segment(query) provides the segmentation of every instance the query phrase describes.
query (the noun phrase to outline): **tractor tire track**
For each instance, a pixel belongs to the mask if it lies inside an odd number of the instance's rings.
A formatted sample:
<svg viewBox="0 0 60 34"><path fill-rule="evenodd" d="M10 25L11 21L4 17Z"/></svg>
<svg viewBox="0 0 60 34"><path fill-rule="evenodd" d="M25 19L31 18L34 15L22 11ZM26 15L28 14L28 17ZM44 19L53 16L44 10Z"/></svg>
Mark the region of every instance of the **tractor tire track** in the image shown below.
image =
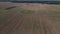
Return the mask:
<svg viewBox="0 0 60 34"><path fill-rule="evenodd" d="M15 15L8 19L6 23L1 25L0 24L0 28L1 28L7 24L11 21L13 20L16 15L15 13Z"/></svg>
<svg viewBox="0 0 60 34"><path fill-rule="evenodd" d="M8 34L18 34L18 31L19 33L22 27L23 29L23 26L24 22L23 24L24 19L24 15L19 21L17 25L16 24L15 29L14 29Z"/></svg>
<svg viewBox="0 0 60 34"><path fill-rule="evenodd" d="M14 14L15 15L11 16L8 20L6 20L5 24L0 25L0 29L4 26L6 25L14 19L14 17L18 16L17 15L17 14L16 10L15 13L13 10ZM11 10L10 12L12 12ZM10 16L9 14L8 16ZM7 15L7 14L6 13L6 15Z"/></svg>
<svg viewBox="0 0 60 34"><path fill-rule="evenodd" d="M13 20L17 15L12 16L14 17L10 17L12 18L8 20L6 24L5 22L5 24L1 25L0 30L1 32L1 29L10 24L12 22L10 21L14 21Z"/></svg>
<svg viewBox="0 0 60 34"><path fill-rule="evenodd" d="M15 22L18 22L18 18L17 20L18 15L18 13L16 17L14 17L14 20L13 20L7 24L0 30L2 34L3 33L5 32L2 31L7 31L5 33L6 33L12 29L17 23Z"/></svg>

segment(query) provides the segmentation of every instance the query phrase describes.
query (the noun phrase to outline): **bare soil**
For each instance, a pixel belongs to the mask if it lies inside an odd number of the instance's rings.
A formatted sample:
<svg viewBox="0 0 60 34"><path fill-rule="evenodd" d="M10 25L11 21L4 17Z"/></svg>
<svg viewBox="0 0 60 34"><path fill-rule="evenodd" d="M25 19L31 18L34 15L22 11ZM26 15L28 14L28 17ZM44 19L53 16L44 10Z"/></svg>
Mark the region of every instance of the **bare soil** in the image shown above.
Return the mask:
<svg viewBox="0 0 60 34"><path fill-rule="evenodd" d="M8 19L5 21L1 21L0 23L2 23L0 26L0 34L60 34L60 26L59 28L60 24L60 23L56 21L52 20L50 20L50 18L48 16L48 12L49 6L46 4L33 4L29 5L31 4L27 4L19 3L21 4L13 3L12 4L13 6L17 6L24 9L28 10L32 10L36 12L33 13L28 15L20 15L20 13L15 9L10 10L11 12L12 13L13 11L14 14L9 14L14 16L12 16ZM11 6L10 2L9 4L5 3L8 5L10 4ZM2 4L1 2L0 6ZM9 16L8 14L7 16Z"/></svg>

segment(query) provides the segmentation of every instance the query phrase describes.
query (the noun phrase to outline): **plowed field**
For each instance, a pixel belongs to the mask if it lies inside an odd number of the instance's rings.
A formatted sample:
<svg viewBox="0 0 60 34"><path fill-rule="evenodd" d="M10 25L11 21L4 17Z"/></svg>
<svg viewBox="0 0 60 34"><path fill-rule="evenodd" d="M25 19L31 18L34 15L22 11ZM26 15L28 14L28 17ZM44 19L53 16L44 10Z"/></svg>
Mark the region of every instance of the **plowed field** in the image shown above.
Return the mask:
<svg viewBox="0 0 60 34"><path fill-rule="evenodd" d="M35 4L37 5L33 4L30 6L30 4L22 4L24 3L18 4L14 3L10 4L11 3L7 3L3 4L5 3L0 3L0 6L1 6L5 6L3 5L8 6L10 5L14 6L18 6L16 7L21 8L24 10L30 10L28 9L32 10L33 12L34 13L24 14L22 13L21 15L21 11L20 13L21 9L19 10L20 9L15 8L7 10L6 11L4 7L1 8L1 7L0 8L0 34L60 34L60 22L54 19L50 18L49 14L50 16L49 12L49 8L50 10L55 10L51 7L49 6L51 5L44 4L46 5L42 4ZM60 8L56 9L57 10ZM40 7L40 8L39 9L39 7ZM32 8L33 9L31 9L31 8ZM51 8L52 8L53 9L51 9ZM51 13L52 15L52 12Z"/></svg>

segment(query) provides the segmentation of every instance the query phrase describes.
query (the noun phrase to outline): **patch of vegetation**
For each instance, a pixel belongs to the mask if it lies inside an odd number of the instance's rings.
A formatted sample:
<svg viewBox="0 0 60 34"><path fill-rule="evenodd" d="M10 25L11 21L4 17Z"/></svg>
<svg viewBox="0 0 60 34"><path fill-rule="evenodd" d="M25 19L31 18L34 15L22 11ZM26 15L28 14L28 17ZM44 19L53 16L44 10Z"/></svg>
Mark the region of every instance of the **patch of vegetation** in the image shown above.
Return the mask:
<svg viewBox="0 0 60 34"><path fill-rule="evenodd" d="M20 13L24 15L33 13L33 11L29 10L21 10Z"/></svg>

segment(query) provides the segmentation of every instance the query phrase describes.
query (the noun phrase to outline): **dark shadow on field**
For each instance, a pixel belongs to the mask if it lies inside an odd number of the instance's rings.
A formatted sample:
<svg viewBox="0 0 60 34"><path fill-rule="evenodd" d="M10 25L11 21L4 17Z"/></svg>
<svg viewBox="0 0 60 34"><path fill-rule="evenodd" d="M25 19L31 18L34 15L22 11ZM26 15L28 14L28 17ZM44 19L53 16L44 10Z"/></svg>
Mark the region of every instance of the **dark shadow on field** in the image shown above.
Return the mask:
<svg viewBox="0 0 60 34"><path fill-rule="evenodd" d="M16 8L16 6L13 6L5 8L5 10L7 10L11 9Z"/></svg>

